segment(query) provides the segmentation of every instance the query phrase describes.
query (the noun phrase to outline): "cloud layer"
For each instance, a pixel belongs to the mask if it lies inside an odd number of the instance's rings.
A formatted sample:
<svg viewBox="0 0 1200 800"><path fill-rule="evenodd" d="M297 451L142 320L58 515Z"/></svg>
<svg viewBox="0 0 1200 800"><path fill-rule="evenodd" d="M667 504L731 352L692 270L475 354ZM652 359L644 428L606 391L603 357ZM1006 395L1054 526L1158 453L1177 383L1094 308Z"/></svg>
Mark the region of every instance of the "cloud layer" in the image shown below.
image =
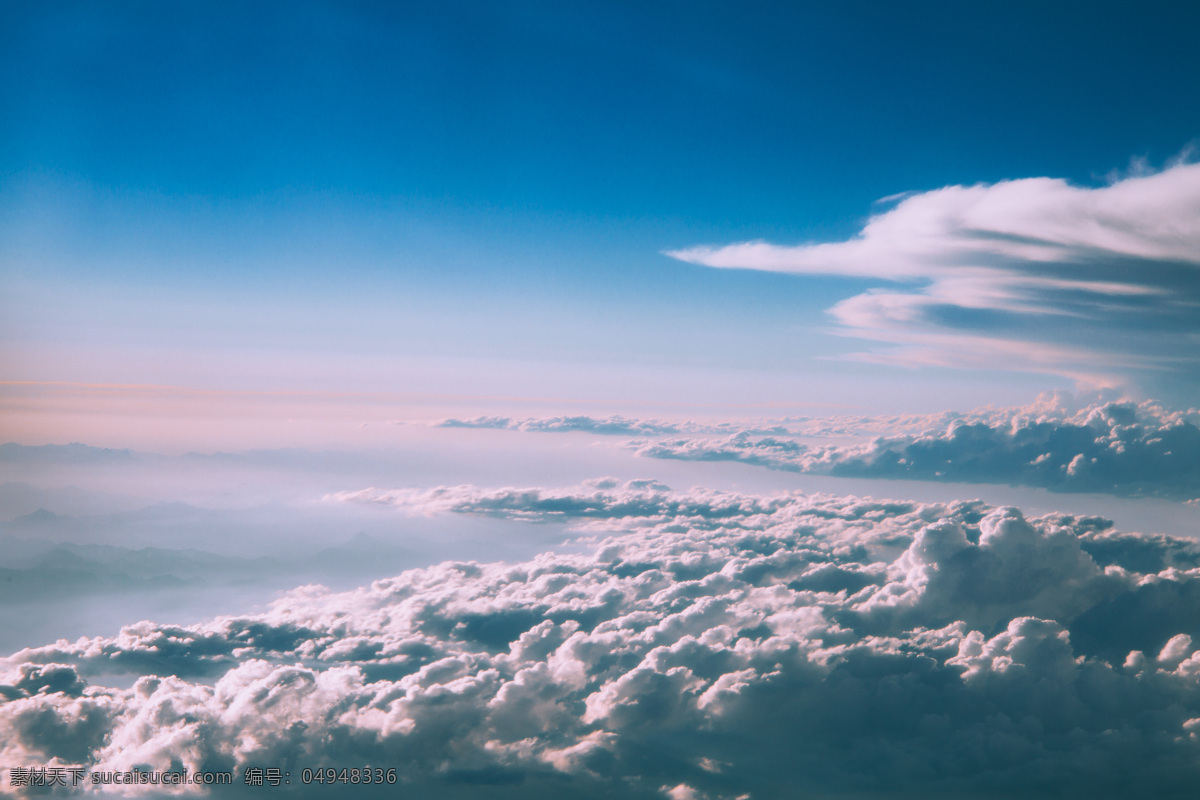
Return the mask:
<svg viewBox="0 0 1200 800"><path fill-rule="evenodd" d="M530 432L582 432L606 435L652 435L681 432L681 428L675 424L652 420L637 420L614 415L602 418L586 416L566 416L547 418L517 418L497 416L484 416L467 419L446 419L436 423L436 427L515 430Z"/></svg>
<svg viewBox="0 0 1200 800"><path fill-rule="evenodd" d="M1195 312L1200 295L1200 164L1177 163L1156 174L1132 176L1100 188L1078 187L1058 179L1032 178L988 185L956 186L907 195L889 209L872 217L857 237L845 242L788 246L757 242L676 250L667 255L701 265L883 280L902 288L873 287L828 309L842 333L895 345L863 357L893 363L1046 371L1101 385L1113 383L1132 368L1165 368L1187 375L1196 373L1195 338L1200 332L1200 319Z"/></svg>
<svg viewBox="0 0 1200 800"><path fill-rule="evenodd" d="M1156 495L1183 499L1200 498L1200 416L1195 412L1169 412L1152 403L1099 403L1072 410L1048 401L1017 409L987 411L951 419L944 428L919 434L878 438L869 444L809 446L786 436L757 436L744 431L724 438L686 438L631 441L639 456L702 461L734 461L781 470L845 476L1031 485L1057 491Z"/></svg>
<svg viewBox="0 0 1200 800"><path fill-rule="evenodd" d="M5 764L68 763L99 769L230 769L376 765L396 768L411 797L681 797L908 796L1037 793L1061 796L1180 793L1200 776L1200 614L1200 548L1190 541L1116 533L1105 519L1059 516L1026 520L1019 511L976 503L922 504L794 494L758 496L697 490L678 492L653 482L599 480L580 487L507 489L463 488L342 494L341 502L386 502L411 511L492 514L530 521L565 520L590 526L597 535L586 552L550 554L513 564L443 563L342 593L306 586L278 600L269 611L183 627L140 622L118 634L24 650L6 660L0 695L0 758ZM88 685L116 672L135 677L129 689Z"/></svg>
<svg viewBox="0 0 1200 800"><path fill-rule="evenodd" d="M482 416L469 419L446 419L435 423L435 427L451 428L494 429L530 432L543 432L566 433L579 432L603 435L648 436L688 433L732 433L746 430L746 425L729 422L714 422L645 420L613 415L605 417L594 417L583 415L540 418L518 418L498 416ZM758 428L752 428L752 432L785 434L791 429L782 424L773 424Z"/></svg>

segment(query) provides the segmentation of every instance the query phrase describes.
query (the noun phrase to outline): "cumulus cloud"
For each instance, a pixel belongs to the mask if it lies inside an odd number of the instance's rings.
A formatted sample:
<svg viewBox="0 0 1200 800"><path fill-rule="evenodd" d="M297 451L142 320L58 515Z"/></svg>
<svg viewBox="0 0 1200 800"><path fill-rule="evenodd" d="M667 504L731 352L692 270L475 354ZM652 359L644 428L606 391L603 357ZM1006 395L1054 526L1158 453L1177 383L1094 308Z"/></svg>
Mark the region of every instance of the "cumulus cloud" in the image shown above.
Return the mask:
<svg viewBox="0 0 1200 800"><path fill-rule="evenodd" d="M993 794L1172 794L1191 789L1200 773L1200 618L1187 600L1200 589L1194 544L1115 532L1106 520L1059 515L1035 519L980 503L924 504L793 494L758 496L603 480L565 489L452 487L421 492L364 492L337 500L382 502L422 511L498 514L527 521L566 519L598 529L585 552L546 554L518 563L446 562L346 592L302 586L265 611L182 627L140 622L115 635L21 650L0 664L0 756L5 764L79 763L91 769L232 769L279 765L296 777L305 766L395 767L402 783L380 794L451 797L610 797L979 796ZM115 672L134 676L129 689L100 685Z"/></svg>
<svg viewBox="0 0 1200 800"><path fill-rule="evenodd" d="M1021 483L1061 491L1151 494L1185 498L1200 496L1200 416L1195 412L1168 412L1152 403L1100 403L1072 413L1029 414L1015 413L1007 420L952 423L946 431L935 435L876 441L867 451L838 458L832 474L987 482Z"/></svg>
<svg viewBox="0 0 1200 800"><path fill-rule="evenodd" d="M1058 393L1045 395L1024 406L920 415L801 417L738 423L684 420L670 423L616 417L620 426L594 433L637 432L625 445L642 457L705 462L736 462L775 470L840 476L1027 485L1065 492L1151 495L1182 499L1200 498L1200 410L1172 411L1153 401L1105 400L1099 392L1076 400ZM563 420L593 420L589 418L486 418L457 424L538 432L566 430ZM442 494L422 496L430 511L449 510L454 502L452 489L441 489ZM492 513L503 517L503 497L495 495ZM588 430L587 425L571 423L570 430Z"/></svg>
<svg viewBox="0 0 1200 800"><path fill-rule="evenodd" d="M856 237L844 242L787 246L758 242L674 250L667 255L701 265L884 280L900 288L874 287L828 309L842 333L896 345L863 358L899 363L1049 371L1099 385L1112 384L1127 368L1170 368L1189 375L1196 367L1194 340L1200 329L1195 311L1200 289L1200 164L1176 163L1155 174L1137 174L1099 188L1078 187L1058 179L1034 178L971 186L953 186L905 196L891 208L872 217Z"/></svg>
<svg viewBox="0 0 1200 800"><path fill-rule="evenodd" d="M1018 484L1041 487L1056 491L1156 495L1184 499L1200 497L1200 413L1169 411L1152 402L1103 402L1073 408L1050 397L1026 407L984 410L963 415L929 416L924 432L879 437L867 443L807 445L789 436L760 436L743 432L720 438L706 437L642 439L628 443L640 455L653 458L704 461L734 461L779 470L861 477Z"/></svg>

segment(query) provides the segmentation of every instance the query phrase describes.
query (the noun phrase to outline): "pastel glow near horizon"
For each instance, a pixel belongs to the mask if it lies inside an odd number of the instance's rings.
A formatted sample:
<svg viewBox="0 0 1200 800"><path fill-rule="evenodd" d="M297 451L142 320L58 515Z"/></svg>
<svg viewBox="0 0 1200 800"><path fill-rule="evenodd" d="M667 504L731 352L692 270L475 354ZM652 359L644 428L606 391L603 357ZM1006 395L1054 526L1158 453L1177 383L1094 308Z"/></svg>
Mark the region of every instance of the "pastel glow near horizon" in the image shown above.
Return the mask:
<svg viewBox="0 0 1200 800"><path fill-rule="evenodd" d="M38 794L38 769L76 769L90 776L61 795L244 796L276 768L280 795L474 798L613 797L715 800L792 798L1181 796L1200 776L1200 105L1185 100L1200 76L1195 40L1200 10L1172 4L841 4L218 2L66 2L11 6L0 35L0 539L0 796ZM162 772L228 773L230 785L162 787ZM144 783L92 780L140 771Z"/></svg>

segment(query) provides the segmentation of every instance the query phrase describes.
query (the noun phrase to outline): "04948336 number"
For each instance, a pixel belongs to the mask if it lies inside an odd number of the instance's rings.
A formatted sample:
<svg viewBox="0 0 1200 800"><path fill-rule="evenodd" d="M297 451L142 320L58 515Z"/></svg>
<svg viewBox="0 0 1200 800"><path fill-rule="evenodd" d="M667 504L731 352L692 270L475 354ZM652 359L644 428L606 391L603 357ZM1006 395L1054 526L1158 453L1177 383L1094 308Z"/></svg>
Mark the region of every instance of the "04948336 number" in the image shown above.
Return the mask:
<svg viewBox="0 0 1200 800"><path fill-rule="evenodd" d="M340 768L328 767L314 769L306 768L301 771L301 780L303 784L341 784L346 785L395 784L397 780L396 770L376 767L348 768Z"/></svg>

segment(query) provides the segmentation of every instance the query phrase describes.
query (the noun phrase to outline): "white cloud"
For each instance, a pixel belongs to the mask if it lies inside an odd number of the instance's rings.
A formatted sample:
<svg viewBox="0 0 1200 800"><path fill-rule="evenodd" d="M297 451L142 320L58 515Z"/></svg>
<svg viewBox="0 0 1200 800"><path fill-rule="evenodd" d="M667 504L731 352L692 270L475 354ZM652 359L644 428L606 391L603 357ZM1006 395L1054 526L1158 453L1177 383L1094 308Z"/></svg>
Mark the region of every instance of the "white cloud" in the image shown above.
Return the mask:
<svg viewBox="0 0 1200 800"><path fill-rule="evenodd" d="M1200 291L1200 164L1175 163L1157 174L1137 174L1104 187L1086 188L1047 178L1012 180L990 185L955 186L903 196L895 206L872 217L856 237L845 242L786 246L755 242L669 251L672 257L705 266L880 279L912 288L872 288L829 309L841 332L898 346L866 358L893 363L1041 371L1071 376L1085 383L1113 385L1130 366L1187 369L1195 363L1190 337L1199 331L1193 310ZM1144 348L1143 337L1159 341L1158 348Z"/></svg>
<svg viewBox="0 0 1200 800"><path fill-rule="evenodd" d="M675 258L709 266L759 269L795 273L855 275L893 280L908 280L960 274L960 266L977 267L981 276L997 258L1030 263L1080 262L1079 279L1091 284L1094 292L1118 294L1137 290L1136 285L1089 280L1085 263L1097 254L1200 264L1200 164L1179 164L1156 174L1132 177L1101 188L1076 187L1058 179L1038 178L1006 181L991 185L954 186L904 197L896 206L870 219L859 236L849 242L788 247L756 242L720 247L700 247L669 252Z"/></svg>
<svg viewBox="0 0 1200 800"><path fill-rule="evenodd" d="M778 470L863 477L1021 484L1061 491L1159 495L1184 499L1200 496L1200 413L1169 411L1152 402L1097 402L1078 406L1066 404L1053 397L1045 397L1028 406L1006 409L983 409L964 415L939 414L921 419L846 421L843 431L892 429L889 434L864 443L808 445L789 435L757 436L745 431L721 438L705 437L640 439L628 443L640 456L695 461L734 461Z"/></svg>
<svg viewBox="0 0 1200 800"><path fill-rule="evenodd" d="M1004 414L955 421L943 432L922 436L877 440L868 450L831 457L833 474L1025 484L1063 491L1161 495L1183 499L1200 495L1200 416L1196 411L1170 412L1152 402L1095 403L1077 410L1040 406L1034 409L1013 409Z"/></svg>
<svg viewBox="0 0 1200 800"><path fill-rule="evenodd" d="M442 563L346 592L302 586L264 612L181 627L140 622L115 635L22 650L0 664L0 739L4 764L81 763L93 769L214 769L383 765L397 768L404 792L415 796L780 797L803 794L1101 793L1118 784L1167 795L1197 778L1200 658L1192 645L1200 630L1192 596L1200 591L1200 554L1187 542L1109 532L1102 521L1059 516L1027 520L1016 509L990 509L979 503L925 504L792 494L757 496L602 480L571 489L466 487L353 496L429 511L502 514L524 520L563 519L611 529L586 552L544 555L513 564ZM85 687L80 675L99 681L116 671L137 677L131 688Z"/></svg>

